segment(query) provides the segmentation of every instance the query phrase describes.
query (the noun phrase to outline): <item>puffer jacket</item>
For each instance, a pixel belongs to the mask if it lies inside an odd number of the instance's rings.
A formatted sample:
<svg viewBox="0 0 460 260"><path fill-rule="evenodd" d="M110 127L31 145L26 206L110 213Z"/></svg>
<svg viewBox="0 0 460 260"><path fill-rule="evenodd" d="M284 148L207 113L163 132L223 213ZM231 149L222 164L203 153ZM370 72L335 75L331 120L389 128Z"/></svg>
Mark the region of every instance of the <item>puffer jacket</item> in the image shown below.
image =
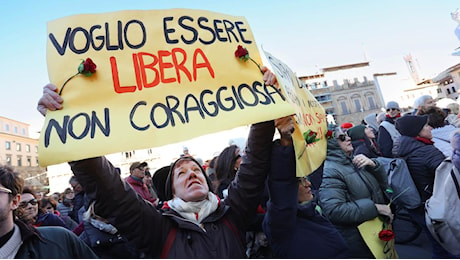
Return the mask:
<svg viewBox="0 0 460 260"><path fill-rule="evenodd" d="M324 213L337 228L349 246L351 258L375 258L372 254L361 236L357 227L364 222L373 219L379 215L375 204L386 204L387 202L384 191L388 186L387 178L383 166L378 163L375 159L372 159L377 166L373 168L369 166L360 169L356 168L352 162L353 156L348 156L340 147L336 139L329 139L328 145L327 155L324 166L323 179L319 191L319 203Z"/></svg>
<svg viewBox="0 0 460 260"><path fill-rule="evenodd" d="M298 202L298 191L299 187L298 180L296 176L296 162L293 146L280 146L278 142L273 145L272 162L272 166L270 170L268 182L270 197L268 204L268 210L264 217L263 226L263 230L266 234L276 258L310 258L314 259L327 258L347 258L348 254L348 249L341 235L330 221L329 221L316 210L316 202L310 202L302 206Z"/></svg>
<svg viewBox="0 0 460 260"><path fill-rule="evenodd" d="M229 188L229 194L225 201L221 202L217 210L202 221L201 227L180 216L177 212L167 208L160 211L144 200L138 198L135 192L129 185L121 180L114 166L104 157L91 158L70 163L72 170L87 193L91 194L91 198L96 198L95 213L100 216L111 220L112 224L130 241L134 242L145 257L152 258L245 258L245 243L243 233L248 221L252 220L255 215L264 187L264 183L269 167L270 156L274 127L274 121L252 124L246 149L238 173Z"/></svg>
<svg viewBox="0 0 460 260"><path fill-rule="evenodd" d="M407 136L401 136L399 139L399 146L395 149L396 155L405 159L413 180L416 186L423 203L432 195L436 168L442 163L445 158L443 153L429 142L423 142L422 140Z"/></svg>
<svg viewBox="0 0 460 260"><path fill-rule="evenodd" d="M20 221L15 221L15 224L19 227L22 239L22 243L15 257L19 259L29 258L42 259L85 259L98 258L90 248L74 234L70 231L61 227L43 227L35 228Z"/></svg>

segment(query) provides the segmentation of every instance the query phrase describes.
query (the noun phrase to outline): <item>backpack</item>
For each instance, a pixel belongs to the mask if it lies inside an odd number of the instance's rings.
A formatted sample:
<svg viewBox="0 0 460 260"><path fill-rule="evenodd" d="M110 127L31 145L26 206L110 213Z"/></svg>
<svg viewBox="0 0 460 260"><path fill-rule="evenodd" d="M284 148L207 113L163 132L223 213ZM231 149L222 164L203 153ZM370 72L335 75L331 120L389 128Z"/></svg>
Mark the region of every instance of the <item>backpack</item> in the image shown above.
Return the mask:
<svg viewBox="0 0 460 260"><path fill-rule="evenodd" d="M388 183L392 190L392 192L387 192L389 199L396 205L400 207L410 209L414 209L422 205L422 202L420 196L406 163L404 159L400 158L394 158L378 157L374 159L376 159L379 163L383 165L387 174L388 179Z"/></svg>
<svg viewBox="0 0 460 260"><path fill-rule="evenodd" d="M431 197L425 202L425 214L426 224L428 229L432 235L442 247L452 254L456 255L460 254L460 184L460 174L458 169L454 167L450 158L448 158L441 164L440 164L436 170L433 193Z"/></svg>

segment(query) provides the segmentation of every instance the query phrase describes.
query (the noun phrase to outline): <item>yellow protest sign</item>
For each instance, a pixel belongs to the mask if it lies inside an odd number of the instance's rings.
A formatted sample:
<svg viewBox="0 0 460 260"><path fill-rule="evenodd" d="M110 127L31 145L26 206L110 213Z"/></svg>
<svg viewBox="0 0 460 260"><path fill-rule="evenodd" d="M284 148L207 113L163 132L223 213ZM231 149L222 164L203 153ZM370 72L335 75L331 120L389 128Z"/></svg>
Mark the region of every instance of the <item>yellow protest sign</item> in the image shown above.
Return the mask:
<svg viewBox="0 0 460 260"><path fill-rule="evenodd" d="M358 226L360 233L364 240L376 259L395 259L399 258L395 249L394 238L389 241L384 241L379 238L379 234L382 230L382 226L383 222L379 217L373 219L365 222ZM391 225L390 223L388 229L392 230L391 229Z"/></svg>
<svg viewBox="0 0 460 260"><path fill-rule="evenodd" d="M261 60L254 37L245 18L206 11L185 9L143 10L69 16L48 23L47 60L50 81L60 88L67 79L76 73L80 63L89 57L97 65L96 72L89 77L79 74L67 82L63 91L64 109L47 113L39 144L40 165L44 166L117 152L154 147L186 140L206 134L293 114L294 109L275 86L264 86L262 76L257 66L240 61L234 54L239 44L248 50L253 60L260 64Z"/></svg>
<svg viewBox="0 0 460 260"><path fill-rule="evenodd" d="M318 168L326 158L327 141L325 136L327 129L327 123L325 110L314 97L307 88L302 85L297 77L289 67L281 61L266 51L265 54L277 78L279 85L289 102L293 104L296 111L295 116L295 130L293 136L293 142L297 160L296 167L297 176L299 177L308 175ZM305 137L309 134L316 135L306 139L314 141L308 144Z"/></svg>

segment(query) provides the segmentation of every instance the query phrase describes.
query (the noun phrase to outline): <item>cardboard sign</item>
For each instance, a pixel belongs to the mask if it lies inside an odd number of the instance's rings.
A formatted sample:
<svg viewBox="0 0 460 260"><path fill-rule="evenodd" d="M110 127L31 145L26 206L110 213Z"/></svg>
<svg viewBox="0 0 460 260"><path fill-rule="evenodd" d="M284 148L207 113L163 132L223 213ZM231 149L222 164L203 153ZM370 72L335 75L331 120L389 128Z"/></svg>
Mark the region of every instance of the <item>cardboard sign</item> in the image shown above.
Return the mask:
<svg viewBox="0 0 460 260"><path fill-rule="evenodd" d="M98 14L75 15L52 21L48 24L47 58L50 81L60 88L66 80L78 72L77 68L84 59L91 58L97 66L96 72L89 77L79 74L67 82L62 92L64 109L47 113L39 144L40 165L44 166L118 152L159 146L179 142L203 135L294 114L294 108L275 86L264 86L261 72L254 64L240 61L234 54L239 44L247 49L252 59L260 65L261 60L254 37L245 18L206 11L185 9L172 9L168 10L126 11Z"/></svg>
<svg viewBox="0 0 460 260"><path fill-rule="evenodd" d="M383 224L382 220L378 217L373 219L365 222L358 226L360 233L364 240L376 259L395 259L399 258L395 249L394 239L388 241L384 241L379 239L379 233L382 229L382 224ZM391 223L388 228L391 230Z"/></svg>
<svg viewBox="0 0 460 260"><path fill-rule="evenodd" d="M324 109L305 86L302 86L298 78L288 66L278 59L266 51L265 54L272 67L273 71L277 77L279 85L289 102L293 104L296 110L295 117L295 130L293 136L293 142L297 160L296 165L296 172L298 177L309 175L315 170L320 167L326 156L327 142L326 137L327 125L326 114ZM310 139L315 141L307 144L304 136L308 135L312 130L316 135L316 138Z"/></svg>

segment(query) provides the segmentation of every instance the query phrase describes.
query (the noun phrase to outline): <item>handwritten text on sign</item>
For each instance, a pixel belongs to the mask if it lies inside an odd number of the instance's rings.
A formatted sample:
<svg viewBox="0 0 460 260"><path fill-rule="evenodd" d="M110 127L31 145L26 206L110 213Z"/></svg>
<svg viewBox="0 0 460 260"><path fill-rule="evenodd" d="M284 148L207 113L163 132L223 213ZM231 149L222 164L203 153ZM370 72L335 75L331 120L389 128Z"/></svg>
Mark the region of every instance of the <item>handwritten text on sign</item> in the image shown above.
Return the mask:
<svg viewBox="0 0 460 260"><path fill-rule="evenodd" d="M48 22L47 62L50 81L60 88L67 79L76 72L79 63L89 56L97 65L97 72L90 77L78 76L69 81L62 93L65 109L48 113L41 133L39 151L40 165L48 165L117 152L154 147L186 140L202 135L293 114L294 110L292 106L275 86L264 86L260 72L254 64L241 62L233 55L238 45L247 48L252 58L259 63L261 59L248 23L244 18L205 11L184 9L131 11L71 16Z"/></svg>

